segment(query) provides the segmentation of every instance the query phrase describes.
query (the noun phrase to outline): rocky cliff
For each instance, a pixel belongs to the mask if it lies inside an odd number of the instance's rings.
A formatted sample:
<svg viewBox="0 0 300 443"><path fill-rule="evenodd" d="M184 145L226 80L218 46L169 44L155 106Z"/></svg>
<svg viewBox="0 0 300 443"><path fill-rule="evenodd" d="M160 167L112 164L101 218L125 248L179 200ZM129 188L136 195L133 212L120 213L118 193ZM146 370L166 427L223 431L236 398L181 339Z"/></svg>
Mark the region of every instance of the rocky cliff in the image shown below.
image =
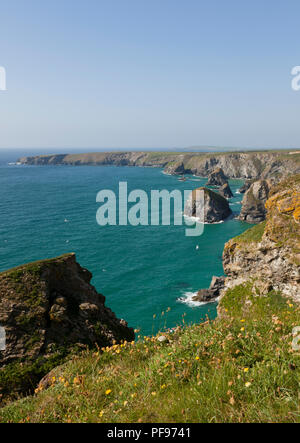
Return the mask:
<svg viewBox="0 0 300 443"><path fill-rule="evenodd" d="M123 340L134 341L134 331L129 328L124 320L119 320L111 310L105 306L105 297L97 292L90 282L92 276L90 272L80 266L77 262L74 254L70 254L58 258L27 264L0 274L0 325L4 327L6 332L6 351L0 351L0 394L4 395L10 390L26 390L34 387L36 383L51 367L55 366L76 348L80 348L84 346L111 346L115 341L119 343Z"/></svg>
<svg viewBox="0 0 300 443"><path fill-rule="evenodd" d="M201 176L206 177L217 168L221 168L227 177L232 178L257 179L275 177L275 178L292 174L300 173L300 154L296 152L280 151L269 151L253 152L246 152L206 153L134 152L117 152L76 154L54 155L46 155L31 157L24 157L18 160L23 164L30 165L107 165L148 166L165 168L165 172L169 174L175 174L192 173Z"/></svg>
<svg viewBox="0 0 300 443"><path fill-rule="evenodd" d="M223 256L224 270L227 276L226 283L226 289L251 280L256 295L263 295L272 290L280 291L285 295L293 297L296 301L300 301L300 174L283 181L271 188L266 204L267 214L266 221L252 228L241 235L229 241L225 246Z"/></svg>

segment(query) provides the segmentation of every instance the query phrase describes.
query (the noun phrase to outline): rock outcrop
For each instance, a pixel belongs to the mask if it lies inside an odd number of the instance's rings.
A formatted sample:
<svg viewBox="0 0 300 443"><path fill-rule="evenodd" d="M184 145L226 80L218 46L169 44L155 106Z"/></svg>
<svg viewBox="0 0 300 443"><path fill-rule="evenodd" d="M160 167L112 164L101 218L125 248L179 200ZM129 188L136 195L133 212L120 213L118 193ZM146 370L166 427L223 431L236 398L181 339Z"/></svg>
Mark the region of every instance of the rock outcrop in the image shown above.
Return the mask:
<svg viewBox="0 0 300 443"><path fill-rule="evenodd" d="M214 223L222 221L229 217L232 213L227 200L225 198L209 189L203 187L193 190L188 199L185 205L184 211L184 215L191 217L197 217L201 222L206 223Z"/></svg>
<svg viewBox="0 0 300 443"><path fill-rule="evenodd" d="M233 194L230 187L228 183L225 183L224 185L219 188L219 194L225 198L229 199L233 197Z"/></svg>
<svg viewBox="0 0 300 443"><path fill-rule="evenodd" d="M225 246L223 257L224 270L227 275L226 286L228 288L247 281L252 281L255 295L263 295L273 289L300 301L300 174L282 182L270 190L270 194L266 204L267 214L266 221L250 229L240 236L229 241Z"/></svg>
<svg viewBox="0 0 300 443"><path fill-rule="evenodd" d="M240 189L239 188L239 193L244 194L250 187L253 182L252 180L246 180Z"/></svg>
<svg viewBox="0 0 300 443"><path fill-rule="evenodd" d="M249 223L259 223L265 219L266 215L266 210L265 206L269 193L270 187L268 181L264 180L260 180L254 182L247 191L244 196L242 203L242 208L239 216L238 217L239 220L248 222Z"/></svg>
<svg viewBox="0 0 300 443"><path fill-rule="evenodd" d="M83 346L107 346L123 340L131 341L135 338L133 329L129 328L124 320L119 320L111 310L105 306L105 297L97 292L90 282L92 275L88 270L82 268L77 262L74 253L56 258L24 265L0 274L0 325L6 329L6 349L0 353L0 393L6 390L1 382L5 369L10 371L11 365L18 371L18 365L22 365L23 369L27 367L27 377L33 384L36 376L40 378L44 375L42 367L48 372L52 365L57 365L59 361L71 352L72 348L79 348ZM21 380L17 390L30 387Z"/></svg>
<svg viewBox="0 0 300 443"><path fill-rule="evenodd" d="M181 161L172 163L169 165L164 169L164 173L168 175L181 175L188 172L185 168L183 162L179 162Z"/></svg>
<svg viewBox="0 0 300 443"><path fill-rule="evenodd" d="M202 289L198 291L197 295L194 296L192 300L198 302L205 302L205 303L214 301L221 295L221 291L224 289L225 285L225 277L218 277L214 276L212 279L209 289Z"/></svg>
<svg viewBox="0 0 300 443"><path fill-rule="evenodd" d="M207 186L214 186L219 187L224 185L229 182L227 180L227 178L224 173L224 172L221 168L217 168L211 173L210 174L208 178Z"/></svg>

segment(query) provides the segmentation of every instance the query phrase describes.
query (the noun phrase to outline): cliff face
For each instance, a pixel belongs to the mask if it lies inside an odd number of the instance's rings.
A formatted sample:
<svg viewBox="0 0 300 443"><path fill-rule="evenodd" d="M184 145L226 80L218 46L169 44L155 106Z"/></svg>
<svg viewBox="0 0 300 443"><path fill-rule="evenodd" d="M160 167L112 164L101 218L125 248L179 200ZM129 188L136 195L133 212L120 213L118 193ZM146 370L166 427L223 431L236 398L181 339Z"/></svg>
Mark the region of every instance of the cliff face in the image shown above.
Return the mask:
<svg viewBox="0 0 300 443"><path fill-rule="evenodd" d="M279 185L272 188L266 203L267 215L266 221L245 232L240 236L229 241L225 246L223 257L224 270L228 277L226 281L227 288L246 281L253 281L255 294L264 295L273 289L280 291L284 294L293 297L296 301L300 301L300 175L282 181Z"/></svg>
<svg viewBox="0 0 300 443"><path fill-rule="evenodd" d="M31 157L24 157L18 160L23 164L32 165L109 165L148 166L165 168L165 172L169 174L175 174L192 173L201 176L206 177L217 168L222 168L226 176L230 178L258 179L262 178L279 177L294 173L300 173L300 154L295 153L291 154L285 151L278 151L274 152L250 152L228 153L218 153L210 154L204 153L134 152L118 152L77 154L55 155L47 155Z"/></svg>
<svg viewBox="0 0 300 443"><path fill-rule="evenodd" d="M4 327L6 332L6 350L0 353L0 393L5 387L6 374L5 369L12 372L11 364L18 373L18 364L25 365L31 384L35 379L35 375L39 379L51 368L51 361L55 360L55 365L75 347L86 345L103 347L112 345L115 341L119 343L123 340L134 341L134 331L129 328L124 320L119 320L111 310L105 306L105 297L97 292L90 282L92 276L90 272L80 266L77 262L74 253L57 258L29 264L4 272L0 274L0 325ZM16 386L17 389L28 386L20 375L20 386Z"/></svg>

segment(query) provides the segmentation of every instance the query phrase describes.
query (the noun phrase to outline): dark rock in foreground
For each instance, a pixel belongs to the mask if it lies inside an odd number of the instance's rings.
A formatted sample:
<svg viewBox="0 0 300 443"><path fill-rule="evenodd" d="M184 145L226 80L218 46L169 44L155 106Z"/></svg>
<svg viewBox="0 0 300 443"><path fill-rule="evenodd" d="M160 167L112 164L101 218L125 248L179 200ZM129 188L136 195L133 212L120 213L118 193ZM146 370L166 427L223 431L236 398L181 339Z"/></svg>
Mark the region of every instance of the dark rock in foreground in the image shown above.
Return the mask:
<svg viewBox="0 0 300 443"><path fill-rule="evenodd" d="M198 291L197 295L193 297L193 301L202 302L207 302L214 301L220 295L221 291L225 286L225 277L215 277L215 275L212 279L209 289L202 289Z"/></svg>
<svg viewBox="0 0 300 443"><path fill-rule="evenodd" d="M76 261L75 253L60 257L24 265L0 274L0 325L4 327L6 332L6 349L0 353L0 395L5 388L2 384L3 368L9 370L12 363L18 373L17 365L21 363L27 367L27 377L33 384L36 376L40 379L53 365L57 365L63 357L70 353L73 347L79 348L86 345L104 347L123 340L131 341L135 338L133 329L129 328L124 320L118 319L112 311L105 306L105 297L97 292L90 282L92 275L88 270L82 268ZM21 386L15 386L21 389L28 386L21 381ZM34 368L31 372L30 365Z"/></svg>
<svg viewBox="0 0 300 443"><path fill-rule="evenodd" d="M218 186L216 187L222 186L228 182L227 177L226 177L222 168L217 168L210 174L208 179L207 186Z"/></svg>
<svg viewBox="0 0 300 443"><path fill-rule="evenodd" d="M199 218L199 221L206 223L214 223L219 222L224 220L230 216L232 212L229 206L228 202L225 198L209 189L203 187L194 190L190 195L187 201L185 206L184 213L186 216Z"/></svg>
<svg viewBox="0 0 300 443"><path fill-rule="evenodd" d="M233 194L230 187L228 183L225 183L219 190L219 194L225 198L227 198L228 199L233 197Z"/></svg>
<svg viewBox="0 0 300 443"><path fill-rule="evenodd" d="M267 212L265 206L269 193L269 183L265 180L260 180L253 183L245 194L242 203L242 207L241 212L238 219L250 223L259 223L265 220Z"/></svg>

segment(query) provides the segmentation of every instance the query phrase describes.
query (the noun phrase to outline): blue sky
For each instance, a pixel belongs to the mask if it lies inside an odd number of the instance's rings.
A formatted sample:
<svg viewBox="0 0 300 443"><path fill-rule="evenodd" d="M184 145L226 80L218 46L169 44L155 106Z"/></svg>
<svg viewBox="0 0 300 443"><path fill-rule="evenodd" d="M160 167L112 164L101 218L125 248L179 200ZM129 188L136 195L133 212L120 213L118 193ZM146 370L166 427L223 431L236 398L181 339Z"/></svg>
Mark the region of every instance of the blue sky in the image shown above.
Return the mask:
<svg viewBox="0 0 300 443"><path fill-rule="evenodd" d="M300 147L300 93L291 89L291 69L300 63L300 39L299 30L300 2L296 0L251 1L219 0L51 0L11 0L0 4L0 66L5 67L7 74L7 92L0 91L0 148L18 147L43 148L137 148L184 147L198 145L240 147Z"/></svg>

